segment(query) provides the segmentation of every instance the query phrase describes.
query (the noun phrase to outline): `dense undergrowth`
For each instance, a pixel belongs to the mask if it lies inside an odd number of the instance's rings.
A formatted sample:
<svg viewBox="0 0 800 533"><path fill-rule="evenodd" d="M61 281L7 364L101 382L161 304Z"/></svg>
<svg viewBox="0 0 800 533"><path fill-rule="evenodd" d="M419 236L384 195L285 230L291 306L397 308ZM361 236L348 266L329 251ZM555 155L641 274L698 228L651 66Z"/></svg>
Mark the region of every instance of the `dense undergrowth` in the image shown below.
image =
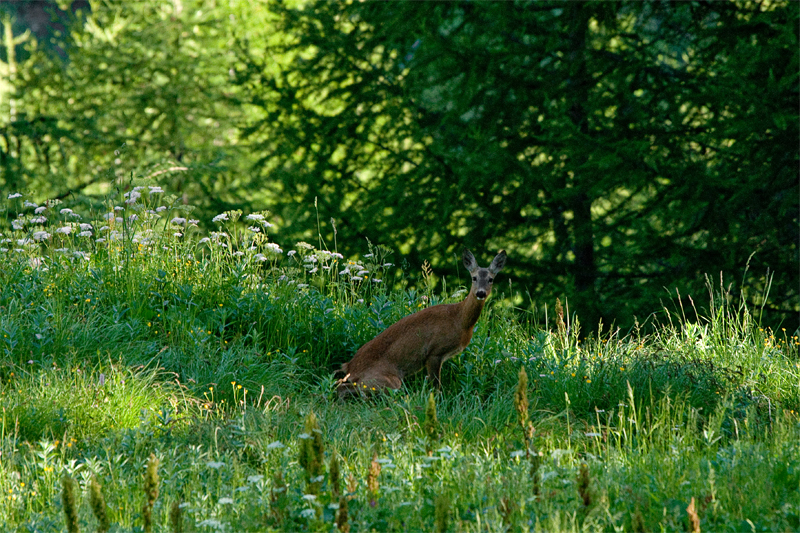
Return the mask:
<svg viewBox="0 0 800 533"><path fill-rule="evenodd" d="M151 453L158 460L159 492L153 507L154 530L185 531L384 531L667 530L682 529L775 531L800 528L800 362L796 335L761 327L749 311L712 286L704 311L667 310L631 332L610 331L582 339L579 326L558 307L546 323L503 303L512 298L497 287L466 351L444 365L442 392L435 395L436 421L427 405L430 391L422 375L411 378L403 389L367 400L343 403L334 399L335 370L365 342L399 318L425 306L463 298L464 288L439 295L411 269L395 266L388 250L368 243L358 261L304 242L282 248L269 240L268 213L227 213L214 218L219 231L202 234L188 209L155 187L134 189L94 213L77 214L62 204L39 206L10 194L5 207L20 215L0 234L0 402L0 524L12 531L62 531L65 523L61 480L66 476L78 480L78 524L89 531L99 526L88 497L93 479L101 485L112 531L142 530L145 512L144 472ZM530 426L522 425L515 395L521 367L527 371Z"/></svg>

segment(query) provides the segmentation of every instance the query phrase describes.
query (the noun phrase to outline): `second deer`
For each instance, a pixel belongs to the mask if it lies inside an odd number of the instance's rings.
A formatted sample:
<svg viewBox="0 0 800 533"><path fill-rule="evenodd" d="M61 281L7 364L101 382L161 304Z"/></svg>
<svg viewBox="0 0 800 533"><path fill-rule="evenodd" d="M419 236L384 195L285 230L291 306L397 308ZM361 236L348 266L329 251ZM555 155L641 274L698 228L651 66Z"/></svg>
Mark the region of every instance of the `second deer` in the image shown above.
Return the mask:
<svg viewBox="0 0 800 533"><path fill-rule="evenodd" d="M338 394L342 397L385 388L399 389L404 377L426 368L429 380L436 386L440 387L440 373L443 362L464 350L471 340L474 326L479 318L485 302L491 291L494 278L505 264L506 254L501 249L487 269L479 267L472 253L464 248L462 261L472 278L471 290L465 299L458 303L436 305L402 318L360 348L351 361L343 365L341 370L346 376L339 381Z"/></svg>

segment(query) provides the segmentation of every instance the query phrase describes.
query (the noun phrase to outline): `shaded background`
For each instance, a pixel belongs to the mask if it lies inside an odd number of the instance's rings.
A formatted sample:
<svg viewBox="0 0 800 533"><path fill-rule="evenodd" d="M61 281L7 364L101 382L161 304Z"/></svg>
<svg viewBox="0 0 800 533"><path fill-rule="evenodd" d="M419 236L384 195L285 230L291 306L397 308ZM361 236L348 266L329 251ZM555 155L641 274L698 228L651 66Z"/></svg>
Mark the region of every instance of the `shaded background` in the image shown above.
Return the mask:
<svg viewBox="0 0 800 533"><path fill-rule="evenodd" d="M706 275L748 303L765 326L796 331L800 309L798 146L798 4L790 1L648 2L234 2L205 0L131 1L0 2L4 33L0 56L0 184L3 193L30 191L37 199L60 198L92 206L145 180L159 184L196 208L192 216L206 223L225 209L271 210L277 227L272 239L286 247L301 239L316 241L318 229L328 244L346 255L364 253L367 240L396 250L392 260L417 267L428 259L437 275L452 277L461 246L469 246L483 264L501 247L509 251L508 276L519 307L542 309L561 297L589 331L600 322L628 327L662 309L662 301L681 298L686 309L706 303Z"/></svg>

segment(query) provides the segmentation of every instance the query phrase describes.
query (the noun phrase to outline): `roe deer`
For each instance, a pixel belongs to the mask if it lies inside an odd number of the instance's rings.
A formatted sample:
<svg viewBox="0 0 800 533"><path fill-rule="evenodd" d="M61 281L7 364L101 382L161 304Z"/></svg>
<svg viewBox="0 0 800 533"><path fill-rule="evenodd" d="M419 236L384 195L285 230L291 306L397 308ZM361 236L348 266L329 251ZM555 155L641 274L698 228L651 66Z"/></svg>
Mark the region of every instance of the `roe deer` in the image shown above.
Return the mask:
<svg viewBox="0 0 800 533"><path fill-rule="evenodd" d="M464 248L463 255L463 264L472 276L472 285L468 296L460 303L436 305L407 316L392 325L360 348L351 361L343 365L341 370L345 375L338 383L338 392L340 399L367 390L377 390L386 388L399 389L404 377L426 368L430 379L436 387L440 387L440 372L443 362L464 350L471 340L473 330L492 288L493 278L505 266L506 254L501 249L488 268L479 267L472 253Z"/></svg>

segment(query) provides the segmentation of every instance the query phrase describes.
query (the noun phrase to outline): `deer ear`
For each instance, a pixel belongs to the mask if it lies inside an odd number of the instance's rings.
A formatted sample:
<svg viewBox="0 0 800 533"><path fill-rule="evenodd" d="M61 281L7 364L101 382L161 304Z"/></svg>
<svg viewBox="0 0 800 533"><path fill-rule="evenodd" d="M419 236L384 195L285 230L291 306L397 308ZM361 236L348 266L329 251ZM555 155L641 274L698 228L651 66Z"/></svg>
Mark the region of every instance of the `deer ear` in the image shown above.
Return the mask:
<svg viewBox="0 0 800 533"><path fill-rule="evenodd" d="M464 248L462 256L463 264L466 269L471 273L479 268L475 259L472 253L468 249Z"/></svg>
<svg viewBox="0 0 800 533"><path fill-rule="evenodd" d="M488 269L493 275L497 274L504 266L506 261L506 254L504 250L501 250L493 260Z"/></svg>

